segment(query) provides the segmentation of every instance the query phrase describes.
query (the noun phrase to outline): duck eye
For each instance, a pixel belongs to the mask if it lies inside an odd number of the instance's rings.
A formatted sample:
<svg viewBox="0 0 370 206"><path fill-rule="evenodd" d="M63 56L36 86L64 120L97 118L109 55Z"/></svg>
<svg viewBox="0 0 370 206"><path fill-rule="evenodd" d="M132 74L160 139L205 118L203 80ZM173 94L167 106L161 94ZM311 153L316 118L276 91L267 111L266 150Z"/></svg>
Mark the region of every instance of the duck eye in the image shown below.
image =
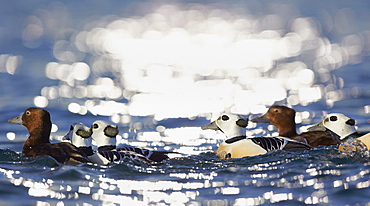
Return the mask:
<svg viewBox="0 0 370 206"><path fill-rule="evenodd" d="M96 129L99 127L98 124L93 124L93 128Z"/></svg>
<svg viewBox="0 0 370 206"><path fill-rule="evenodd" d="M222 115L222 120L225 121L229 120L229 117L226 115Z"/></svg>
<svg viewBox="0 0 370 206"><path fill-rule="evenodd" d="M330 119L330 121L337 121L338 117L337 119L337 116L331 116Z"/></svg>
<svg viewBox="0 0 370 206"><path fill-rule="evenodd" d="M274 112L279 112L279 110L277 109L275 109Z"/></svg>
<svg viewBox="0 0 370 206"><path fill-rule="evenodd" d="M26 113L26 115L30 115L31 113L31 112L27 110Z"/></svg>

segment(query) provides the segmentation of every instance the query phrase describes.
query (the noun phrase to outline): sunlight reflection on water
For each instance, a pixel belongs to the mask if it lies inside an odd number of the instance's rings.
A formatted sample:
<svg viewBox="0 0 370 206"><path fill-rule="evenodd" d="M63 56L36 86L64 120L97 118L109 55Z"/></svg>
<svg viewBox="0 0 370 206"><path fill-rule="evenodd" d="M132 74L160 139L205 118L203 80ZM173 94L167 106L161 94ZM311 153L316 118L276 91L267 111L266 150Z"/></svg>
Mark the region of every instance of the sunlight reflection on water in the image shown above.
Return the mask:
<svg viewBox="0 0 370 206"><path fill-rule="evenodd" d="M93 200L101 201L103 205L126 203L145 205L157 203L172 204L184 204L191 203L197 205L203 205L196 197L208 194L218 195L221 197L210 200L205 200L209 203L214 203L221 200L228 202L228 199L222 199L222 196L234 196L238 198L228 204L243 205L258 205L266 203L274 203L289 200L297 200L308 204L329 203L330 198L328 195L335 191L341 191L357 189L368 188L370 184L368 179L369 169L359 170L352 174L342 174L347 172L339 165L334 169L329 166L325 166L313 168L307 168L304 173L286 176L287 171L279 171L279 167L284 168L285 161L278 161L252 166L247 171L260 171L258 168L264 168L262 171L271 170L277 171L274 173L245 173L245 181L240 179L236 181L231 179L218 178L218 172L213 171L207 174L200 172L177 172L169 173L169 178L176 178L176 181L168 180L160 180L156 181L146 180L114 179L102 176L98 178L89 175L85 175L85 181L78 180L78 182L47 179L39 181L18 177L21 173L21 171L0 169L0 172L5 174L15 186L20 186L28 188L28 195L35 197L48 197L59 200L62 204L65 199L77 199L81 196L90 194ZM305 188L313 191L311 196L303 195L298 195L293 192L280 192L287 188ZM256 190L265 191L254 197L252 191L247 192L245 186L249 187L253 186ZM330 176L337 177L335 181L331 183L324 180ZM101 165L101 170L106 171L107 167ZM151 168L142 168L148 172ZM181 181L181 179L189 181Z"/></svg>
<svg viewBox="0 0 370 206"><path fill-rule="evenodd" d="M306 162L304 167L288 165L298 162L306 156L263 162L259 159L243 159L239 162L225 161L195 157L214 150L226 138L222 133L193 127L167 127L160 124L168 118L193 120L198 117L210 120L225 111L247 115L265 112L269 106L275 103L306 106L322 99L330 109L338 101L360 96L364 88L347 88L343 78L334 75L333 71L346 65L360 63L370 50L368 42L370 35L370 30L355 32L355 11L350 8L344 8L333 14L323 8L318 18L302 16L294 5L275 3L267 4L274 12L251 13L240 9L221 9L216 6L195 4L183 5L167 4L153 7L149 2L146 6L145 14L128 17L113 15L92 18L80 22L80 30L62 27L71 19L59 17L68 15L68 10L63 2L55 2L47 9L38 9L23 21L21 38L24 46L31 49L40 47L43 41L53 41L52 53L56 60L47 63L44 70L47 78L55 81L53 85L43 86L39 95L33 98L35 106L46 107L58 101L73 114L103 116L123 128L117 138L117 144L145 147L179 152L178 163L164 167L130 165L129 174L141 180L130 179L120 175L128 169L114 171L110 166L87 165L91 171L99 171L98 177L78 174L81 178L77 181L50 179L37 180L20 176L23 172L17 170L0 168L0 172L15 186L26 188L30 197L47 197L58 200L57 205L68 205L68 200L80 199L85 202L87 194L103 205L119 204L123 202L128 205L168 204L189 205L257 205L291 200L307 204L328 203L344 192L369 188L369 169L364 165L346 170L343 165L335 165L326 159L320 160L320 164ZM0 54L0 73L15 74L24 57L10 54ZM251 123L246 135L276 135L276 128L268 126L266 131ZM302 110L297 112L296 123L310 124L316 112ZM338 30L344 36L338 40L325 36L329 31ZM57 125L53 123L52 138L60 139ZM11 141L19 138L13 131L5 135ZM48 201L38 200L37 205L50 205ZM142 122L135 117L154 117ZM110 178L108 172L117 173L118 178ZM370 113L370 105L364 107L364 113ZM313 153L312 158L325 155ZM83 205L95 205L87 200ZM53 168L44 173L55 172ZM300 133L307 127L300 127ZM193 165L189 169L184 164ZM149 177L142 174L154 175Z"/></svg>
<svg viewBox="0 0 370 206"><path fill-rule="evenodd" d="M84 115L89 112L95 115L111 116L115 123L123 122L120 118L126 115L141 116L153 115L158 120L183 117L190 118L207 113L218 114L224 110L244 114L259 113L258 105L266 107L276 102L285 102L290 105L306 105L324 98L329 106L344 98L342 89L343 84L331 84L330 71L347 64L358 62L365 48L364 40L370 35L368 31L346 36L339 43L333 43L326 37L321 35L322 27L328 28L339 27L345 30L352 25L337 25L336 20L353 13L350 9L339 11L334 17L324 10L322 26L311 17L297 17L292 6L281 4L272 4L277 13L258 16L223 9L209 8L195 4L184 7L169 4L160 6L141 17L123 18L116 16L111 16L87 23L83 31L75 31L69 40L57 40L54 45L54 57L60 61L46 64L45 73L48 78L61 81L58 86L44 87L34 102L36 106L45 107L52 101L59 98L69 99L68 111ZM35 41L43 36L42 18L33 15L24 31L24 42ZM14 73L14 67L10 66L1 70ZM4 57L3 61L8 63L10 57ZM119 101L125 98L129 103ZM92 57L86 58L87 53Z"/></svg>

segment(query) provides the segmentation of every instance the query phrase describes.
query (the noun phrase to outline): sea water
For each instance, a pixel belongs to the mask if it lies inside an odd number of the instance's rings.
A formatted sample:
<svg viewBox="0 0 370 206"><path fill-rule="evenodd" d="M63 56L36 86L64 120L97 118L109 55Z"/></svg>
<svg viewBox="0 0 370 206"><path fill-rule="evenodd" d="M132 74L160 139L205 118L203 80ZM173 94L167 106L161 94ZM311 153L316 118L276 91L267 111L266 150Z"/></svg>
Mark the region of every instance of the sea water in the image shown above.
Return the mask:
<svg viewBox="0 0 370 206"><path fill-rule="evenodd" d="M368 22L370 5L366 2L329 1L325 3L308 1L295 2L285 1L201 2L101 1L59 1L41 0L36 2L6 1L1 2L0 45L0 84L1 90L0 105L1 117L0 140L0 205L263 205L267 204L296 205L368 205L370 201L369 155L365 153L343 154L334 147L320 147L300 152L274 151L259 156L222 160L213 153L225 138L221 132L201 130L201 126L215 119L224 111L241 114L247 117L262 114L273 104L284 104L296 109L297 132L303 132L310 125L320 122L327 113L339 112L356 119L359 131L369 132L370 99L369 46L370 32ZM72 123L81 122L88 125L99 119L118 125L120 130L116 140L119 147L126 145L179 152L168 160L155 164L126 159L121 162L104 165L83 164L75 166L61 165L49 156L28 157L21 154L22 146L28 135L25 127L8 123L8 119L15 117L31 106L43 107L50 112L53 124L51 142L59 142ZM248 136L266 136L277 135L277 130L272 125L249 123L247 132Z"/></svg>

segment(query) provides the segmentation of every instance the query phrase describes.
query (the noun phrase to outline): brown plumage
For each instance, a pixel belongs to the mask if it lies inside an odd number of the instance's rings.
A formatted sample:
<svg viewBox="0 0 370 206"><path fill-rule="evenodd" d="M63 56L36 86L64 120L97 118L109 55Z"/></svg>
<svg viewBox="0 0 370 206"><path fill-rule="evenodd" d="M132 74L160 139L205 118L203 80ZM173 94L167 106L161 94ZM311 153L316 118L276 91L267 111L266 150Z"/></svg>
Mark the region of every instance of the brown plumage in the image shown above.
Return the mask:
<svg viewBox="0 0 370 206"><path fill-rule="evenodd" d="M341 142L332 136L328 133L323 131L313 131L305 132L297 135L296 129L295 114L296 114L295 110L285 106L275 105L270 107L266 114L251 120L252 122L263 123L269 123L277 127L280 136L286 137L300 141L305 142L305 141L311 146L316 147L322 145L324 146L337 145Z"/></svg>
<svg viewBox="0 0 370 206"><path fill-rule="evenodd" d="M50 119L50 115L48 111L35 107L31 107L26 110L21 116L8 120L8 122L23 125L27 128L30 135L25 142L23 147L22 152L28 156L35 156L48 155L52 157L62 164L69 164L74 165L89 162L87 156L76 147L72 144L66 142L54 143L50 143L49 137L50 135L52 124Z"/></svg>

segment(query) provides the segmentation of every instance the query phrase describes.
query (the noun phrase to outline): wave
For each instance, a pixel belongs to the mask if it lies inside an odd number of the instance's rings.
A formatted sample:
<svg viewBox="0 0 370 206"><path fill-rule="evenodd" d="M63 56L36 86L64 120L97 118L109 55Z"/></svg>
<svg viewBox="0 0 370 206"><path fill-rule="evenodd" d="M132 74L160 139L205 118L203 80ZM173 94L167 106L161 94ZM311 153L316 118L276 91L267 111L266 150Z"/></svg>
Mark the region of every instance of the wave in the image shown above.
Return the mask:
<svg viewBox="0 0 370 206"><path fill-rule="evenodd" d="M49 156L39 156L35 157L31 156L27 156L23 154L15 152L15 151L8 149L0 149L0 163L19 164L26 166L35 166L50 167L54 167L61 166L61 164L59 163L53 158Z"/></svg>
<svg viewBox="0 0 370 206"><path fill-rule="evenodd" d="M22 155L16 152L9 149L0 149L0 162L7 161L18 161L20 160Z"/></svg>

